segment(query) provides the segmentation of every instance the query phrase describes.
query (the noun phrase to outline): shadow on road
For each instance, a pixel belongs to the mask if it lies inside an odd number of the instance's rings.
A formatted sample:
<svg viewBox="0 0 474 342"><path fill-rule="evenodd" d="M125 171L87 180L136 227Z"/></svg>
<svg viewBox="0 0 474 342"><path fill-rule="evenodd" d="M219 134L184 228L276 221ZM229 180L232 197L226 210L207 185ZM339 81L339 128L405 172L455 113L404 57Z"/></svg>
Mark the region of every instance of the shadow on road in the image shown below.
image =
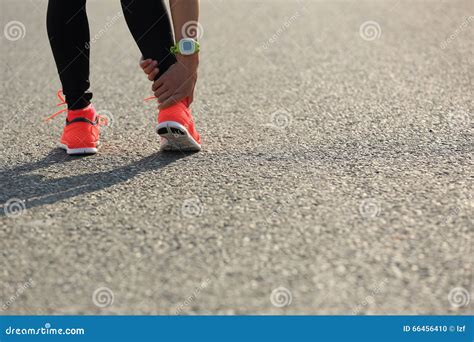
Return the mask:
<svg viewBox="0 0 474 342"><path fill-rule="evenodd" d="M75 157L67 156L62 149L54 149L44 159L34 162L28 163L9 169L0 171L0 182L2 189L0 198L3 208L0 212L0 216L5 216L8 211L6 203L9 199L21 199L27 209L43 205L50 204L80 195L101 190L128 180L144 172L158 170L178 160L190 156L194 153L164 153L158 152L132 163L112 170L53 179L46 179L40 175L29 175L24 173L48 167L55 164L60 164L87 157Z"/></svg>

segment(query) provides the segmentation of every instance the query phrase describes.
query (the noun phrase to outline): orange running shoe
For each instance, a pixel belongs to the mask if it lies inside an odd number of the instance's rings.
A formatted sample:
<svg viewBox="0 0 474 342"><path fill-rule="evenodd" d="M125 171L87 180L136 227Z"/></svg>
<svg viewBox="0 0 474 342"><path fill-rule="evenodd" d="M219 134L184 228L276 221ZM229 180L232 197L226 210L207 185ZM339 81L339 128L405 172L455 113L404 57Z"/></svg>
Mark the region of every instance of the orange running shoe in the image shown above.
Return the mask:
<svg viewBox="0 0 474 342"><path fill-rule="evenodd" d="M66 150L67 154L72 155L76 155L93 154L97 153L99 144L99 125L102 124L101 119L97 114L91 103L90 105L82 109L76 110L71 110L63 109L49 117L47 121L62 113L67 111L66 125L60 140L60 147ZM58 96L62 101L58 106L66 104L63 97L61 95L61 91L58 91Z"/></svg>
<svg viewBox="0 0 474 342"><path fill-rule="evenodd" d="M99 144L99 118L92 104L87 107L79 110L69 110L67 115L66 124L60 142L60 147L64 148L67 152L67 154L72 155L93 154L97 153Z"/></svg>
<svg viewBox="0 0 474 342"><path fill-rule="evenodd" d="M159 121L156 130L161 139L160 151L201 151L201 139L199 133L195 130L194 120L192 116L191 111L188 105L188 100L185 99L178 103L165 109L159 111L157 120Z"/></svg>

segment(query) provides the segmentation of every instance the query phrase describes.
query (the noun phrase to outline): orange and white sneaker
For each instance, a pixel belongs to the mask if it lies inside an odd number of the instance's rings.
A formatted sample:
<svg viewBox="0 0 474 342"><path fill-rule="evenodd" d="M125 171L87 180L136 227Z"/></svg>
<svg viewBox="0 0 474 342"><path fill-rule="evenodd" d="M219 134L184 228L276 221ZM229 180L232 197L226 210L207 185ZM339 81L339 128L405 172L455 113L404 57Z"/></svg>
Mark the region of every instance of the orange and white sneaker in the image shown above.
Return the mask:
<svg viewBox="0 0 474 342"><path fill-rule="evenodd" d="M67 154L72 155L93 154L97 153L99 144L99 118L92 104L87 107L79 110L69 110L67 116L65 128L61 137L59 146L66 150Z"/></svg>
<svg viewBox="0 0 474 342"><path fill-rule="evenodd" d="M156 130L161 139L160 151L201 151L201 139L199 133L196 131L191 111L188 105L188 100L186 99L178 103L165 109L159 111L157 119L158 123Z"/></svg>
<svg viewBox="0 0 474 342"><path fill-rule="evenodd" d="M62 113L67 111L66 125L60 140L59 146L66 150L67 154L72 155L76 155L93 154L97 153L99 144L99 126L102 124L101 119L97 114L92 104L82 109L76 110L70 110L64 109L54 114L46 120L49 120ZM62 101L58 106L66 104L59 91L58 96Z"/></svg>

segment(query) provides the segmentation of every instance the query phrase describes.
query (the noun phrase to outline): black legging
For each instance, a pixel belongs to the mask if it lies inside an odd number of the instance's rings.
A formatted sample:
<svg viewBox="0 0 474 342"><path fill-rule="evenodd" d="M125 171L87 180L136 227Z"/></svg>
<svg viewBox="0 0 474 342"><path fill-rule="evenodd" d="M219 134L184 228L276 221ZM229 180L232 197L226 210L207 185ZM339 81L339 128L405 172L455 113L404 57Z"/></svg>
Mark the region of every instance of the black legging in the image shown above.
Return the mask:
<svg viewBox="0 0 474 342"><path fill-rule="evenodd" d="M79 109L88 106L93 95L88 90L90 86L89 75L90 37L88 21L86 11L86 0L49 0L47 15L47 27L49 39L67 103L69 109ZM163 0L121 0L122 9L128 26L144 58L151 58L158 61L160 75L164 72L175 62L175 57L168 51L173 44L172 30L169 17Z"/></svg>

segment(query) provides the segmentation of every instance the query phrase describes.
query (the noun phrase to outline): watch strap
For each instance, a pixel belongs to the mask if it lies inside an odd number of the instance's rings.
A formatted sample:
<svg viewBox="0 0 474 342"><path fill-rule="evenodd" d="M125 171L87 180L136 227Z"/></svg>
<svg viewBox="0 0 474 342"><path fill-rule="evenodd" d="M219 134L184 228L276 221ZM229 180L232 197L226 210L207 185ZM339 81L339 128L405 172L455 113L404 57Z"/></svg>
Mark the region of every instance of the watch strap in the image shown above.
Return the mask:
<svg viewBox="0 0 474 342"><path fill-rule="evenodd" d="M174 45L170 48L170 52L174 55L178 54L180 52L179 50L179 46L177 42L175 45Z"/></svg>

